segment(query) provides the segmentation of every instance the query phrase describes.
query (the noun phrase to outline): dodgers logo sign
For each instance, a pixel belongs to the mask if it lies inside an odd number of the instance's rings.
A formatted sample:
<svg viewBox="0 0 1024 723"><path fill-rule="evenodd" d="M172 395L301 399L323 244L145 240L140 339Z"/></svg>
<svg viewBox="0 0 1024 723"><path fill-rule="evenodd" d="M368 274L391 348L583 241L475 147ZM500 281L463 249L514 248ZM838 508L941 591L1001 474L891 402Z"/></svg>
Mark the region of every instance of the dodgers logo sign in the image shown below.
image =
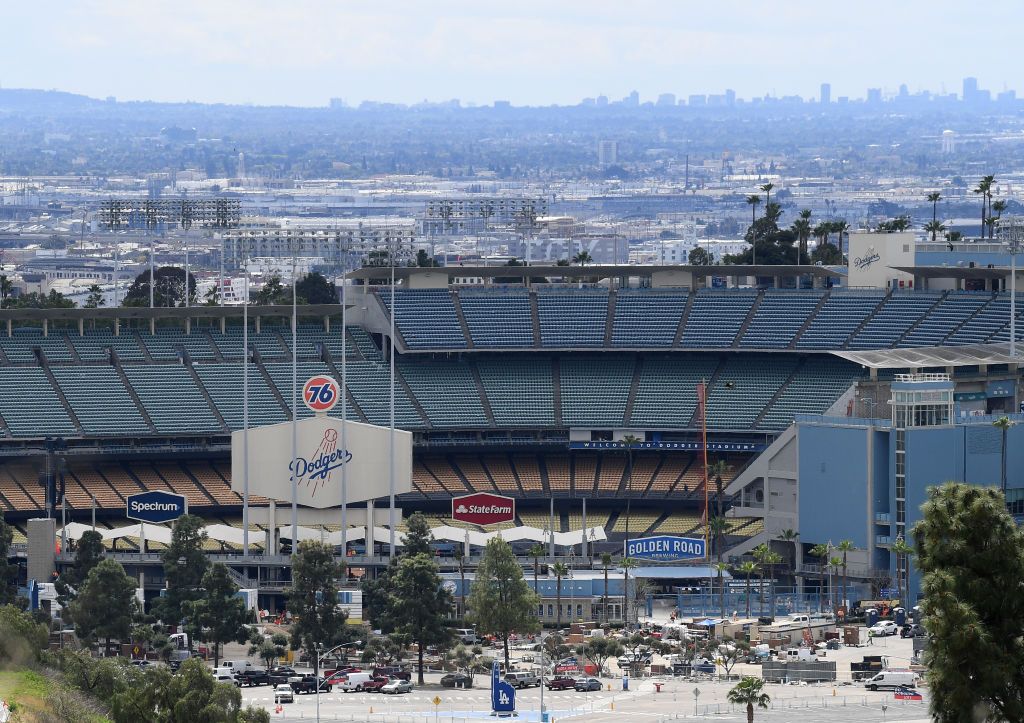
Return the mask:
<svg viewBox="0 0 1024 723"><path fill-rule="evenodd" d="M333 474L343 466L351 461L353 456L350 451L343 449L338 449L338 431L333 428L327 428L315 451L309 456L296 456L294 469L289 459L290 479L296 479L299 485L309 486L311 495L315 495L319 489L330 482Z"/></svg>
<svg viewBox="0 0 1024 723"><path fill-rule="evenodd" d="M515 689L508 683L501 680L500 673L499 662L495 661L492 668L491 683L491 693L492 711L496 713L513 713L515 710Z"/></svg>
<svg viewBox="0 0 1024 723"><path fill-rule="evenodd" d="M308 408L317 413L325 413L330 411L338 402L341 395L339 385L333 378L321 375L310 378L305 382L302 392L304 402Z"/></svg>
<svg viewBox="0 0 1024 723"><path fill-rule="evenodd" d="M161 491L151 491L127 496L127 518L152 523L167 522L176 519L184 514L186 509L186 500L184 496Z"/></svg>
<svg viewBox="0 0 1024 723"><path fill-rule="evenodd" d="M514 521L515 517L515 502L514 498L487 493L477 493L452 499L452 519L469 523L483 525Z"/></svg>
<svg viewBox="0 0 1024 723"><path fill-rule="evenodd" d="M672 536L656 536L637 539L627 540L625 555L630 558L663 561L673 561L689 559L702 558L706 556L705 540L698 538L688 538Z"/></svg>

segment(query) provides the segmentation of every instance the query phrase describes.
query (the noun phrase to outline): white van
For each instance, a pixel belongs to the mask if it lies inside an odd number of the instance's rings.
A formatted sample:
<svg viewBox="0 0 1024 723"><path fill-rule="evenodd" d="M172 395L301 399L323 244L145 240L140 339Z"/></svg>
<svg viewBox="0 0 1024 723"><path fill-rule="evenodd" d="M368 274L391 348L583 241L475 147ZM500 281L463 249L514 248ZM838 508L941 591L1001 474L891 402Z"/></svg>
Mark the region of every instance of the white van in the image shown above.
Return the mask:
<svg viewBox="0 0 1024 723"><path fill-rule="evenodd" d="M917 674L912 671L887 670L878 673L873 677L865 681L864 685L868 689L873 691L881 689L894 689L898 687L916 687L918 678Z"/></svg>
<svg viewBox="0 0 1024 723"><path fill-rule="evenodd" d="M347 680L341 682L340 687L343 692L362 691L363 684L372 680L374 676L370 673L366 672L352 672L347 674Z"/></svg>
<svg viewBox="0 0 1024 723"><path fill-rule="evenodd" d="M230 669L235 674L240 674L255 667L247 660L225 660L220 662L220 667Z"/></svg>

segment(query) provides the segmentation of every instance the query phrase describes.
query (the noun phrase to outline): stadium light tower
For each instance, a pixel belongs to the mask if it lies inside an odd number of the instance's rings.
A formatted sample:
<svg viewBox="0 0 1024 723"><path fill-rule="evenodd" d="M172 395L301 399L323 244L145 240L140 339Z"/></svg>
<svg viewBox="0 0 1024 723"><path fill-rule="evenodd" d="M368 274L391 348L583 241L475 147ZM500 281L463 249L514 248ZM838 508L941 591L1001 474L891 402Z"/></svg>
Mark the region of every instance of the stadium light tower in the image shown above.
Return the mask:
<svg viewBox="0 0 1024 723"><path fill-rule="evenodd" d="M1008 219L1006 223L1000 225L1000 232L1007 244L1007 248L1011 261L1010 288L1010 327L1009 354L1010 358L1016 358L1016 343L1017 339L1016 326L1016 257L1021 251L1022 241L1024 241L1024 218Z"/></svg>

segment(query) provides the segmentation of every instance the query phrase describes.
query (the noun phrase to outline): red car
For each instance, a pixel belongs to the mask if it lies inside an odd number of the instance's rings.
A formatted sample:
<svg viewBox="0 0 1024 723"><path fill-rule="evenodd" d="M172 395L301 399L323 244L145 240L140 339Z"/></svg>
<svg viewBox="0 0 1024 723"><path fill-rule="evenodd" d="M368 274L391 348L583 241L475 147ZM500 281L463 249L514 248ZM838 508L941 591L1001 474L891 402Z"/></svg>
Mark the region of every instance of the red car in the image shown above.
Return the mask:
<svg viewBox="0 0 1024 723"><path fill-rule="evenodd" d="M549 679L545 679L544 684L549 690L574 690L576 681L571 677L559 675Z"/></svg>
<svg viewBox="0 0 1024 723"><path fill-rule="evenodd" d="M379 693L382 687L389 682L389 678L381 676L378 676L362 684L362 688L363 692L374 693Z"/></svg>
<svg viewBox="0 0 1024 723"><path fill-rule="evenodd" d="M400 667L396 666L388 666L386 667L377 667L372 670L374 676L393 678L407 681L411 680L411 672L404 670Z"/></svg>

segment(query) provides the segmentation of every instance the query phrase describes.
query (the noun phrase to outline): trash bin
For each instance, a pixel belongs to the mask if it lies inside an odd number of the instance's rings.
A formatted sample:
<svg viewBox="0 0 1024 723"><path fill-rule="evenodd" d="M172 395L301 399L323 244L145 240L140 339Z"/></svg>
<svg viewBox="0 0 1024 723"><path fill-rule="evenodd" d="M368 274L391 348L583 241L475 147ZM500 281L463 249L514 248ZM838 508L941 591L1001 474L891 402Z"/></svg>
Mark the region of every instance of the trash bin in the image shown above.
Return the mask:
<svg viewBox="0 0 1024 723"><path fill-rule="evenodd" d="M879 616L878 610L875 608L871 608L866 611L866 623L868 627L874 626L878 622Z"/></svg>
<svg viewBox="0 0 1024 723"><path fill-rule="evenodd" d="M906 611L903 607L898 607L894 609L895 622L899 626L903 626L906 622Z"/></svg>
<svg viewBox="0 0 1024 723"><path fill-rule="evenodd" d="M629 690L629 677L627 673L622 676L622 690L627 691Z"/></svg>
<svg viewBox="0 0 1024 723"><path fill-rule="evenodd" d="M657 682L654 683L654 684L656 691L656 693L660 693L663 683Z"/></svg>

